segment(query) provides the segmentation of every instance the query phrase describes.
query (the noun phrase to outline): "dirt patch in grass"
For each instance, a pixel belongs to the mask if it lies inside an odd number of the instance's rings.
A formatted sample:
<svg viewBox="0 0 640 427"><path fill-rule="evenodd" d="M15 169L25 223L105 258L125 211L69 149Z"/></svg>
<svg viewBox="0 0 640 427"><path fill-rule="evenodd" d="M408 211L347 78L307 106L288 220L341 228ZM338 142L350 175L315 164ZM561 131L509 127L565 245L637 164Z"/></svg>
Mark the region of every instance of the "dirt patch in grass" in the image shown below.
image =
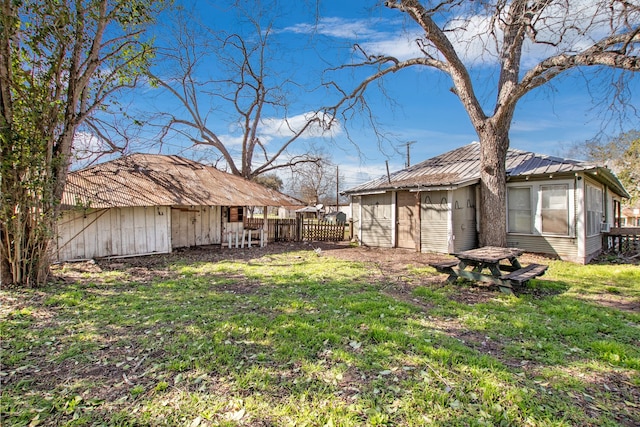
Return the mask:
<svg viewBox="0 0 640 427"><path fill-rule="evenodd" d="M586 296L583 297L584 300L594 303L598 305L623 311L630 313L640 313L640 300L629 300L629 298L625 298L614 294L600 293Z"/></svg>

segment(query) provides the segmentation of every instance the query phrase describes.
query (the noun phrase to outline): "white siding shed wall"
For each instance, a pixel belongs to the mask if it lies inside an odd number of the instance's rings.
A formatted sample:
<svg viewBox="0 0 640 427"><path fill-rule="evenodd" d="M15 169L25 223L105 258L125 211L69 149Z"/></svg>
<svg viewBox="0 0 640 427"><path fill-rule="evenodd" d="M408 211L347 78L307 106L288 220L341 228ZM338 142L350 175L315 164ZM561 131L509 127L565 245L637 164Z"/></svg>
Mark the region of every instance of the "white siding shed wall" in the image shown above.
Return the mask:
<svg viewBox="0 0 640 427"><path fill-rule="evenodd" d="M218 244L222 242L221 238L222 234L221 229L222 225L221 206L173 206L171 209L171 239L173 248Z"/></svg>
<svg viewBox="0 0 640 427"><path fill-rule="evenodd" d="M170 211L168 207L126 207L120 208L78 210L64 211L58 222L58 236L56 242L56 252L53 257L58 261L99 258L113 256L129 256L156 253L171 253L170 234Z"/></svg>
<svg viewBox="0 0 640 427"><path fill-rule="evenodd" d="M393 215L394 205L392 205L392 192L382 194L364 195L360 197L361 201L360 234L361 244L373 247L392 247L394 243L393 238L395 227L393 219Z"/></svg>

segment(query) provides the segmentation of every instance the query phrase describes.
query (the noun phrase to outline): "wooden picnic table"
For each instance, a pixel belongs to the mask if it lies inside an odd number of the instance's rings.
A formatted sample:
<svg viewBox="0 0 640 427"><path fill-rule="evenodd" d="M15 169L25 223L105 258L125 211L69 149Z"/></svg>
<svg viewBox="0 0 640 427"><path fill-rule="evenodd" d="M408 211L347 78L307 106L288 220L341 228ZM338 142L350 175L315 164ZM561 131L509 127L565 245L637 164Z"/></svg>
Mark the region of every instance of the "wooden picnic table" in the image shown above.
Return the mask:
<svg viewBox="0 0 640 427"><path fill-rule="evenodd" d="M544 274L549 266L538 264L530 264L524 267L520 264L518 257L524 252L522 249L487 246L465 251L455 254L456 259L432 264L438 271L449 274L447 281L453 283L459 278L497 285L501 291L512 294L512 286L525 283L529 280ZM509 263L500 263L505 260Z"/></svg>

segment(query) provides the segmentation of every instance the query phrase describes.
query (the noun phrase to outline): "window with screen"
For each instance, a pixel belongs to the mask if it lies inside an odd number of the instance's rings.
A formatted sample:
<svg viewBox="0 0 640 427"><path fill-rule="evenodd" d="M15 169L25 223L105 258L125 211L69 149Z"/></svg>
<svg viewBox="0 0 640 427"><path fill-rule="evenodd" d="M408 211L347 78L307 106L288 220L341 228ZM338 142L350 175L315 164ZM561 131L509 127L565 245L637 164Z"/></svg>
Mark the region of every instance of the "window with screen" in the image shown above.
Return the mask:
<svg viewBox="0 0 640 427"><path fill-rule="evenodd" d="M541 230L543 234L547 234L568 235L569 233L568 185L549 185L540 187L541 197Z"/></svg>
<svg viewBox="0 0 640 427"><path fill-rule="evenodd" d="M510 187L508 190L508 231L512 233L521 233L532 234L532 212L531 189L530 187Z"/></svg>
<svg viewBox="0 0 640 427"><path fill-rule="evenodd" d="M587 209L586 207L587 215L586 222L587 236L593 236L600 233L600 225L602 221L603 213L603 202L602 197L603 193L600 188L587 184L586 189L586 194L587 198L586 203Z"/></svg>

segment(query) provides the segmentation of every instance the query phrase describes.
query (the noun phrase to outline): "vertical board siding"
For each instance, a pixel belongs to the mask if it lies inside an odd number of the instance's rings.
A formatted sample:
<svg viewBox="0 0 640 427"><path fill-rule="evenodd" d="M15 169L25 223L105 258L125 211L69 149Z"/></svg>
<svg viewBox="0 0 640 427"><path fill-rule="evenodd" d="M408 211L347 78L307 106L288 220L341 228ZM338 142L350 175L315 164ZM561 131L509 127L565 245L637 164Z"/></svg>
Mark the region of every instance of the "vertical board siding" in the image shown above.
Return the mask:
<svg viewBox="0 0 640 427"><path fill-rule="evenodd" d="M70 210L63 213L58 223L57 251L54 258L58 261L64 261L78 259L89 259L113 256L131 256L152 253L166 253L171 251L166 238L169 227L169 220L168 209L164 207L92 209L85 211Z"/></svg>
<svg viewBox="0 0 640 427"><path fill-rule="evenodd" d="M421 252L431 252L448 253L448 206L447 191L433 191L421 193Z"/></svg>
<svg viewBox="0 0 640 427"><path fill-rule="evenodd" d="M219 206L173 206L171 209L171 244L172 248L188 247L222 243L221 222L221 216L222 208Z"/></svg>
<svg viewBox="0 0 640 427"><path fill-rule="evenodd" d="M373 247L392 247L391 237L392 233L392 216L391 193L367 195L361 196L361 244Z"/></svg>
<svg viewBox="0 0 640 427"><path fill-rule="evenodd" d="M145 234L146 239L145 246L147 248L153 248L155 245L155 240L157 235L157 231L156 227L155 218L156 210L152 207L148 207L150 208L145 209L145 223L147 230Z"/></svg>
<svg viewBox="0 0 640 427"><path fill-rule="evenodd" d="M111 232L111 238L104 248L110 253L114 253L121 252L122 244L122 237L121 218L120 214L119 209L113 208L115 209L109 209L109 224L105 224L105 227L109 227L110 230L120 230L120 232L118 233ZM166 248L166 245L162 246Z"/></svg>
<svg viewBox="0 0 640 427"><path fill-rule="evenodd" d="M209 222L210 226L209 237L211 244L222 244L222 232L221 234L222 226L222 206L212 206L210 213L211 217Z"/></svg>
<svg viewBox="0 0 640 427"><path fill-rule="evenodd" d="M147 253L146 248L146 234L147 230L146 221L146 209L143 207L134 207L133 226L134 233L134 237L133 241L134 245L133 253L141 253L139 254Z"/></svg>

